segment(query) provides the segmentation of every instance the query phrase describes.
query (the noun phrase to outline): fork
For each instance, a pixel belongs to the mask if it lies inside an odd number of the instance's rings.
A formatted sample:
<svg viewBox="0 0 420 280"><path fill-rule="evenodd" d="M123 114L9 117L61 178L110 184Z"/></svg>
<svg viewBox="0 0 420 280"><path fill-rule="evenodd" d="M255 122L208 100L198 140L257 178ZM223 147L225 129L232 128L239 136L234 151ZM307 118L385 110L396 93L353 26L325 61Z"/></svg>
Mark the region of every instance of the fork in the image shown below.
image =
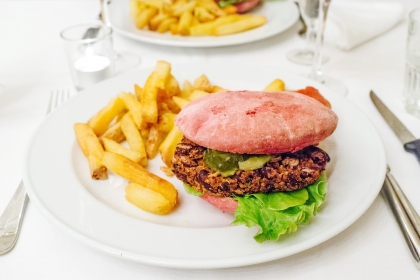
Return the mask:
<svg viewBox="0 0 420 280"><path fill-rule="evenodd" d="M19 234L23 217L28 199L24 186L23 181L21 181L18 187L9 203L0 217L0 255L4 254L8 252L13 248L17 241ZM70 97L70 90L56 90L51 92L49 103L47 111L47 115L55 108L65 101Z"/></svg>

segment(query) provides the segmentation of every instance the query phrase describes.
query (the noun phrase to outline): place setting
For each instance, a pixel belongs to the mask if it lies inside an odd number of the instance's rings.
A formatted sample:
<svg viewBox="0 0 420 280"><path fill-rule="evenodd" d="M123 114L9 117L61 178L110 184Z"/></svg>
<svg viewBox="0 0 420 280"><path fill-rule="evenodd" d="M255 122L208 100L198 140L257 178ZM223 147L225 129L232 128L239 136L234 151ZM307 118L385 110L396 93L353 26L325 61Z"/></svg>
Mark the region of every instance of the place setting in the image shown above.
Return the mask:
<svg viewBox="0 0 420 280"><path fill-rule="evenodd" d="M363 275L417 279L420 259L420 235L416 183L420 158L419 125L420 105L416 62L419 50L420 12L415 2L323 0L275 1L223 1L112 0L56 6L74 12L85 4L96 18L60 22L61 31L55 34L51 42L60 43L63 56L59 66L70 82L62 87L72 90L51 90L46 113L24 145L16 143L10 151L22 150L22 172L8 174L6 180L13 181L21 173L21 184L6 187L17 191L0 206L0 257L11 266L9 277L17 273L18 257L26 252L21 243L31 250L31 227L42 219L39 231L51 224L71 242L82 245L92 267L82 263L84 277L90 278L103 262L109 267L98 274L105 280L110 268L130 279L143 270L147 279L180 279L186 277L230 277L243 269L250 274L239 278L272 277L281 272L289 279L308 278L311 271L298 272L313 262L314 279L334 279L343 268L349 279L363 279ZM258 62L250 55L242 62L220 55L235 48L272 60L270 64ZM11 136L21 120L9 119L0 113L0 128ZM381 46L401 60L394 69L386 68ZM16 89L0 74L0 98ZM64 277L59 260L49 276ZM66 256L67 262L79 262L76 248ZM374 256L378 256L369 269L360 265ZM23 279L30 274L20 271L16 279ZM391 44L396 38L405 38L399 45ZM49 254L41 249L39 255L49 259ZM199 60L188 58L190 49ZM53 70L44 73L54 81ZM49 240L56 245L63 241L58 238ZM263 48L259 51L252 47L257 42ZM28 258L35 258L36 252L30 251ZM146 43L149 54L141 53ZM345 263L360 267L350 270ZM399 258L392 262L391 253ZM4 140L0 146L12 143Z"/></svg>

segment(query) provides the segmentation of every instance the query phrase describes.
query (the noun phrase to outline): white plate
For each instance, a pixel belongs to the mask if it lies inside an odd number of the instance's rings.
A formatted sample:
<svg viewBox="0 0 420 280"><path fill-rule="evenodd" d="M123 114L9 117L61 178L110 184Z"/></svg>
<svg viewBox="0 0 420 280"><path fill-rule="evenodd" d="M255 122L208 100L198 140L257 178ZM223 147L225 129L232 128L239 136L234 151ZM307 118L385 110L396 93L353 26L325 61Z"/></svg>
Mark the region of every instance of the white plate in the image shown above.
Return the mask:
<svg viewBox="0 0 420 280"><path fill-rule="evenodd" d="M112 0L109 6L109 20L114 30L119 33L130 38L141 41L155 44L182 47L213 47L235 45L261 40L277 34L286 30L294 24L299 19L299 13L295 4L288 1L266 1L252 12L252 14L261 15L265 15L268 21L265 25L249 31L231 35L223 36L202 36L198 37L194 36L172 36L169 32L162 34L147 30L140 30L136 28L129 14L129 0Z"/></svg>
<svg viewBox="0 0 420 280"><path fill-rule="evenodd" d="M313 84L324 94L339 117L338 129L320 145L331 155L331 162L326 166L329 179L329 191L322 211L307 225L303 225L297 232L284 237L278 242L256 243L252 238L258 229L241 226L229 226L234 216L222 212L198 198L185 193L181 183L175 178L167 178L158 168L163 165L158 157L150 163L150 171L170 180L178 189L180 205L174 212L166 216L153 215L140 210L125 200L123 187L113 189L107 181L94 181L90 179L87 162L76 143L73 128L74 122L85 122L120 91L132 91L134 83L142 85L153 69L134 71L103 82L80 93L48 116L36 132L27 150L24 171L24 182L31 200L48 219L60 228L83 243L116 256L151 265L185 268L216 268L240 266L264 262L288 256L312 247L334 236L349 226L363 214L378 194L385 176L385 155L382 143L375 129L365 116L345 98L314 82L279 70L246 65L224 65L208 63L202 64L172 65L172 72L181 83L186 79L191 81L203 73L207 75L212 83L231 89L261 90L275 78L282 78L289 89L297 89Z"/></svg>

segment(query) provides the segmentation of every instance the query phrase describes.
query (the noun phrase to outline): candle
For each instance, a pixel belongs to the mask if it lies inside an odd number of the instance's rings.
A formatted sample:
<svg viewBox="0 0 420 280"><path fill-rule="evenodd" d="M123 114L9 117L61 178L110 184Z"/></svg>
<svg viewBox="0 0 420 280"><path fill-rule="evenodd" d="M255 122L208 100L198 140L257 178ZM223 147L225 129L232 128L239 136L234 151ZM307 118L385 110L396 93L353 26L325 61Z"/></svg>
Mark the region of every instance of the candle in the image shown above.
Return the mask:
<svg viewBox="0 0 420 280"><path fill-rule="evenodd" d="M83 89L112 76L112 68L111 61L108 57L97 55L92 55L90 56L85 56L78 59L74 62L74 75L76 88L79 90Z"/></svg>

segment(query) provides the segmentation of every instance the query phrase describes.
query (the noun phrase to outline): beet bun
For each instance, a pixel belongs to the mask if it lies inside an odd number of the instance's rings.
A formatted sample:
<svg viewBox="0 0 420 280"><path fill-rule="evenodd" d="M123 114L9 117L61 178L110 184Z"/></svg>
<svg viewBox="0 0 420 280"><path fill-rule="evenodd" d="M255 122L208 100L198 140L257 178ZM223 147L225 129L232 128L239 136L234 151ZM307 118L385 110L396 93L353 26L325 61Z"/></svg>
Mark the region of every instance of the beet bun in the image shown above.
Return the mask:
<svg viewBox="0 0 420 280"><path fill-rule="evenodd" d="M221 151L244 154L272 154L298 151L308 146L317 144L333 133L338 123L338 117L333 111L316 100L305 95L287 92L231 91L232 92L215 93L193 101L183 108L174 121L186 138L202 146Z"/></svg>

